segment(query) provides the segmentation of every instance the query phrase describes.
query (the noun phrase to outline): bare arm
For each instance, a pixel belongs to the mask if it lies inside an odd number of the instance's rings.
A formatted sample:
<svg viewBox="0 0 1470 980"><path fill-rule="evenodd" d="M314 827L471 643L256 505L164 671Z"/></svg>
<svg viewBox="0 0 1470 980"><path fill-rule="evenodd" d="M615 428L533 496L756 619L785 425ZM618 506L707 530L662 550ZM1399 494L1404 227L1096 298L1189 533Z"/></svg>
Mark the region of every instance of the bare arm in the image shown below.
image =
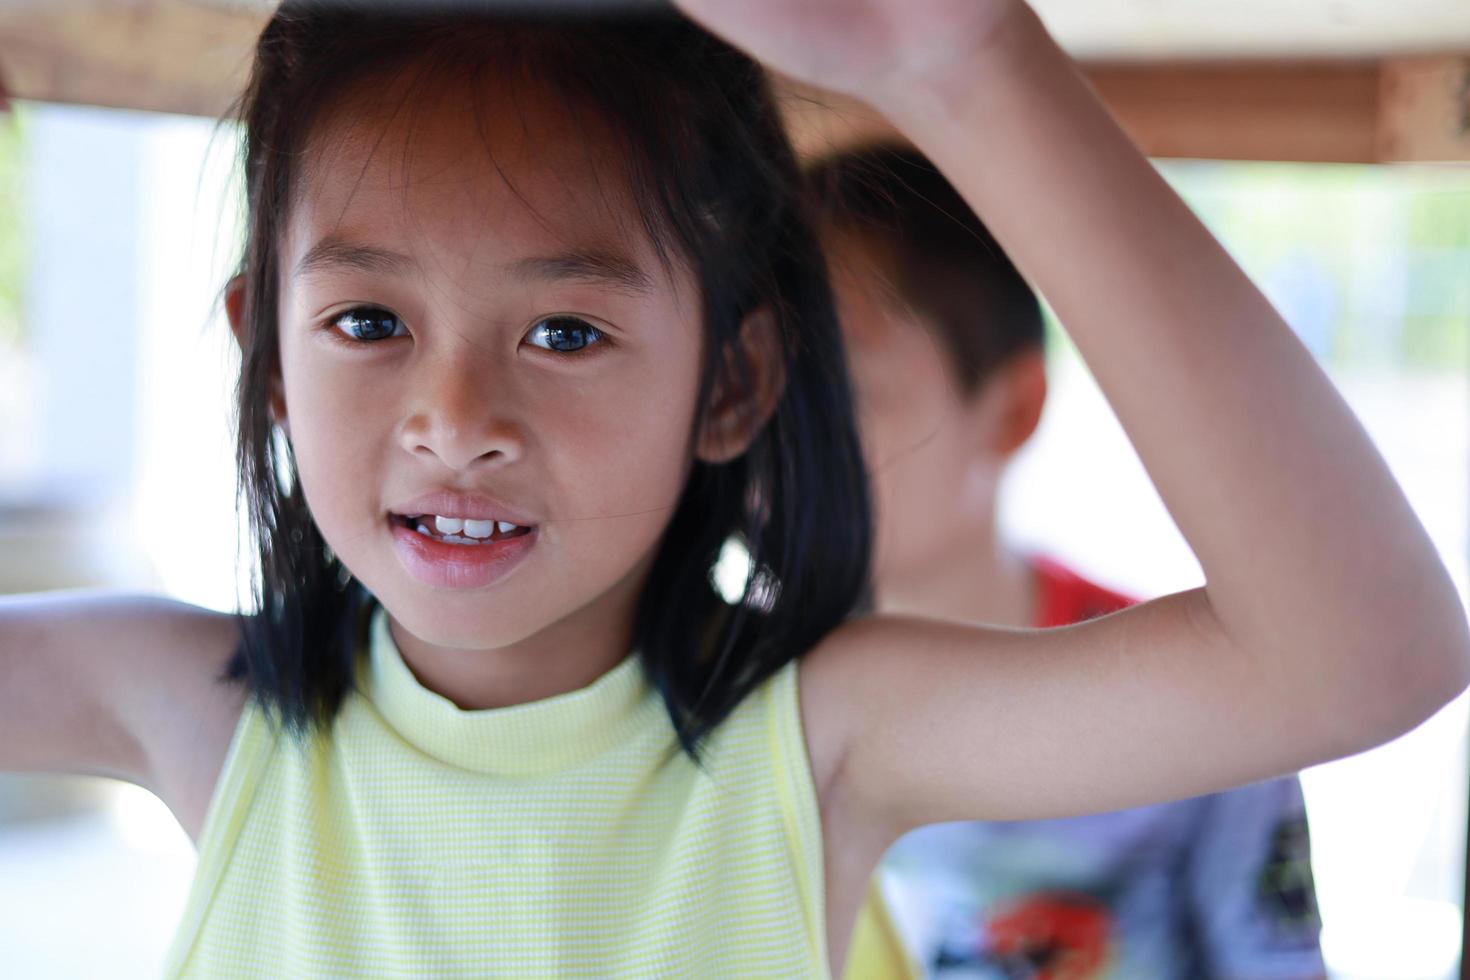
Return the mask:
<svg viewBox="0 0 1470 980"><path fill-rule="evenodd" d="M1279 316L1127 138L1029 8L1016 0L865 0L835 11L825 2L683 0L700 16L784 71L872 101L946 173L1057 312L1104 390L1206 574L1207 585L1079 626L1041 633L985 631L914 622L867 622L835 634L804 666L809 740L825 796L903 826L956 818L1014 818L1096 811L1210 791L1365 749L1411 728L1464 688L1470 673L1470 641L1459 600L1421 525L1353 414Z"/></svg>
<svg viewBox="0 0 1470 980"><path fill-rule="evenodd" d="M916 108L897 110L910 134L954 181L1055 308L1103 389L1206 574L1204 618L1237 648L1290 668L1289 678L1317 688L1324 677L1356 676L1368 690L1428 673L1431 689L1465 676L1464 613L1427 536L1359 422L1291 330L1117 126L1072 64L1022 5L975 64L964 92L908 93ZM1348 703L1371 713L1382 700L1351 690Z"/></svg>
<svg viewBox="0 0 1470 980"><path fill-rule="evenodd" d="M135 782L163 795L193 778L189 770L203 743L211 707L232 697L214 682L235 644L235 618L159 598L92 593L52 593L0 597L0 770L73 772L106 775Z"/></svg>

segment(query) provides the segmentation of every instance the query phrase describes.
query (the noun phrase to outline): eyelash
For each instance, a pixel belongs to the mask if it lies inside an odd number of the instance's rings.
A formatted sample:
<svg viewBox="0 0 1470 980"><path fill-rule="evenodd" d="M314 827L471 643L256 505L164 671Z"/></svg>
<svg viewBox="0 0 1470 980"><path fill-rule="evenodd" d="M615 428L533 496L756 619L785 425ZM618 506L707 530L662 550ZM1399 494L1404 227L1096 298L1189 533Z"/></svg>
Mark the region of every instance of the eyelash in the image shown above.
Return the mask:
<svg viewBox="0 0 1470 980"><path fill-rule="evenodd" d="M365 305L344 310L327 318L323 326L333 341L352 348L359 348L372 345L383 340L395 339L403 335L396 329L387 336L368 338L347 335L338 327L342 321L349 318L360 320L379 320L390 319L403 326L401 318L385 308ZM536 344L531 345L547 351L567 356L585 355L591 348L608 342L606 333L579 317L563 314L556 314L538 319L527 332L523 340L550 324L560 324L548 329L573 329L586 332L590 337L582 347L571 350L561 350Z"/></svg>
<svg viewBox="0 0 1470 980"><path fill-rule="evenodd" d="M360 306L344 310L328 317L324 325L332 339L353 347L358 347L375 343L381 340L392 339L400 334L396 330L387 337L366 338L358 336L349 336L339 329L339 324L346 319L369 320L393 319L402 327L403 321L398 316L383 308L370 306Z"/></svg>

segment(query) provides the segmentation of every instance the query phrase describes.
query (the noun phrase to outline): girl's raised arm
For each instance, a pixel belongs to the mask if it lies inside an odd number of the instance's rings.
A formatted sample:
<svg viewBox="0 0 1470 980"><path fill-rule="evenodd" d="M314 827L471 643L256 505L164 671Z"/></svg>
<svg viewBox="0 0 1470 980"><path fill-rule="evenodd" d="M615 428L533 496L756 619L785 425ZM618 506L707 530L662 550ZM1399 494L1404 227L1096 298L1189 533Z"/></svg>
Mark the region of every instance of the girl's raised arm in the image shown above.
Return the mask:
<svg viewBox="0 0 1470 980"><path fill-rule="evenodd" d="M1208 584L1083 625L1050 632L980 631L936 624L869 620L833 635L802 667L808 737L825 800L843 799L891 829L958 818L1022 818L1110 809L1215 790L1365 749L1411 728L1460 691L1470 676L1470 646L1463 608L1426 534L1355 417L1289 328L1123 133L1032 11L1019 0L746 0L680 0L692 14L782 72L863 98L879 109L944 171L1054 308L1098 380L1205 573Z"/></svg>
<svg viewBox="0 0 1470 980"><path fill-rule="evenodd" d="M235 618L164 599L97 593L49 593L0 597L0 771L48 771L106 775L144 785L165 800L191 834L198 829L243 700L243 688L218 683L238 634Z"/></svg>

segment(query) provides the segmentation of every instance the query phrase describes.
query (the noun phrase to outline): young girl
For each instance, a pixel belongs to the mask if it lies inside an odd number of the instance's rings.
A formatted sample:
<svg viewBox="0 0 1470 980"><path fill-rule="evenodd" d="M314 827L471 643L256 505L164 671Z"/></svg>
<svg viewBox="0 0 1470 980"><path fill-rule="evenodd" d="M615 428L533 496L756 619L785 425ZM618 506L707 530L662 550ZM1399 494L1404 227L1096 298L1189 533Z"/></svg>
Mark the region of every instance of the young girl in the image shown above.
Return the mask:
<svg viewBox="0 0 1470 980"><path fill-rule="evenodd" d="M285 2L262 35L243 108L249 239L226 305L241 346L240 465L262 561L259 614L235 619L152 599L66 596L13 599L0 606L0 768L105 771L149 787L168 803L201 847L196 883L167 971L173 976L823 976L836 969L875 858L904 829L941 820L1046 817L1107 810L1211 791L1358 751L1411 728L1464 687L1470 658L1463 611L1424 533L1355 420L1287 328L1129 143L1021 0L746 0L738 5L685 0L690 13L780 71L871 101L948 174L1069 326L1204 567L1209 584L1069 629L1026 632L852 615L866 585L867 502L823 261L801 212L795 167L756 64L688 23L658 13L574 19ZM726 604L711 585L710 566L732 536L754 556L744 599Z"/></svg>

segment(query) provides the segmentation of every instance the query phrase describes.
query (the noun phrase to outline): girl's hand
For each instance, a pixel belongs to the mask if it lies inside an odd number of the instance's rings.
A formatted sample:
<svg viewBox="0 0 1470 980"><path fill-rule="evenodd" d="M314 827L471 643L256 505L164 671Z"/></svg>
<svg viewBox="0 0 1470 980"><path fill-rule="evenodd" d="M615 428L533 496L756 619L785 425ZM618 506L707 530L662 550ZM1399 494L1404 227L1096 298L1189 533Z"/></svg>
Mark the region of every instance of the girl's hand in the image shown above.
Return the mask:
<svg viewBox="0 0 1470 980"><path fill-rule="evenodd" d="M887 94L939 83L964 70L1010 18L1030 11L1024 0L674 0L690 16L774 70L819 87L852 95L881 107Z"/></svg>

